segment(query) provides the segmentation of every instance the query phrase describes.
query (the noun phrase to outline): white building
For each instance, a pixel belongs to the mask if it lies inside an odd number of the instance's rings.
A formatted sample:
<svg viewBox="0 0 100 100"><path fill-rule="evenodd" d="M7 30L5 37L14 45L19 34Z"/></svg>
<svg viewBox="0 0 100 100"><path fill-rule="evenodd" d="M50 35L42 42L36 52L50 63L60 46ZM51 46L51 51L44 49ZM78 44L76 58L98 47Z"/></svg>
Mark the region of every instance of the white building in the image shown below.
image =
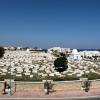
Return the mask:
<svg viewBox="0 0 100 100"><path fill-rule="evenodd" d="M72 51L71 58L74 60L78 60L78 61L82 59L82 58L77 49L73 49Z"/></svg>
<svg viewBox="0 0 100 100"><path fill-rule="evenodd" d="M48 49L48 53L53 53L53 51L55 51L63 53L70 52L71 51L70 48L64 48L58 47L55 47Z"/></svg>

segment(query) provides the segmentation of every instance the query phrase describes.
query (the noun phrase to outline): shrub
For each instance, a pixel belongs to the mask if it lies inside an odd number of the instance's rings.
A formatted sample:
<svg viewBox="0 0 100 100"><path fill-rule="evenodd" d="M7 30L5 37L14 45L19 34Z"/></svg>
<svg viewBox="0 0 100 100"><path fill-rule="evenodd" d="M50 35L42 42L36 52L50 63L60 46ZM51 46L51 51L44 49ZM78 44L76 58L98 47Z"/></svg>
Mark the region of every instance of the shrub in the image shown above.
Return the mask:
<svg viewBox="0 0 100 100"><path fill-rule="evenodd" d="M82 77L87 78L90 80L96 79L100 79L100 75L96 73L90 72L89 74L85 75L86 74L82 75Z"/></svg>
<svg viewBox="0 0 100 100"><path fill-rule="evenodd" d="M80 79L80 77L78 77L74 75L71 76L67 75L63 77L56 76L56 74L53 78L53 76L49 76L43 77L36 75L33 76L33 78L29 78L31 77L29 76L22 75L22 77L18 77L16 76L10 77L16 81L38 81L47 80L60 81L65 81L78 80ZM96 79L100 79L100 75L96 74L98 73L93 73L91 72L87 75L84 74L81 78L89 78L87 79L91 80ZM8 76L6 75L0 75L0 81L4 81L3 80L8 78Z"/></svg>
<svg viewBox="0 0 100 100"><path fill-rule="evenodd" d="M4 79L7 79L7 75L0 75L0 81L4 81Z"/></svg>
<svg viewBox="0 0 100 100"><path fill-rule="evenodd" d="M58 70L56 71L61 72L65 71L68 67L67 62L68 64L68 62L65 56L64 57L60 57L55 60L54 62L55 70Z"/></svg>
<svg viewBox="0 0 100 100"><path fill-rule="evenodd" d="M2 58L5 52L3 47L0 47L0 58Z"/></svg>

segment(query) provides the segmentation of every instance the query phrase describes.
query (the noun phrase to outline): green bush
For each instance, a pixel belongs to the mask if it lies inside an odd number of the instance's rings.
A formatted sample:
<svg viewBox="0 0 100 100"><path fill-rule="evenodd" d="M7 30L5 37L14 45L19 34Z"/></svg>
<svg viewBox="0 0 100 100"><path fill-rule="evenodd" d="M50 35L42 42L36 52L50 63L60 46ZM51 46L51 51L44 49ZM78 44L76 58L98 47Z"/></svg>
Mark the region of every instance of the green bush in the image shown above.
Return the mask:
<svg viewBox="0 0 100 100"><path fill-rule="evenodd" d="M48 76L44 78L44 80L48 80L59 81L66 81L73 80L77 80L80 79L75 76L70 76L66 75L65 77L60 77L55 75L54 77L52 76Z"/></svg>
<svg viewBox="0 0 100 100"><path fill-rule="evenodd" d="M84 75L81 76L83 77L78 77L74 75L71 76L67 75L63 77L59 77L55 75L53 78L53 76L49 76L43 77L37 75L37 74L32 77L34 78L30 78L30 76L25 76L23 73L22 77L12 76L11 78L15 80L16 81L38 81L47 80L60 81L65 81L78 80L81 78L88 78L89 80L100 79L100 75L96 74L98 73L93 73L91 71L88 75L84 74ZM8 78L8 76L6 75L0 75L0 81L5 81L3 80Z"/></svg>
<svg viewBox="0 0 100 100"><path fill-rule="evenodd" d="M4 81L4 79L7 79L7 75L0 75L0 81Z"/></svg>
<svg viewBox="0 0 100 100"><path fill-rule="evenodd" d="M32 78L30 78L29 74L28 76L22 75L22 77L16 77L15 75L14 80L17 81L42 81L42 79L39 75L38 77L37 75Z"/></svg>
<svg viewBox="0 0 100 100"><path fill-rule="evenodd" d="M100 79L100 75L96 73L90 72L90 73L86 75L85 73L82 77L84 78L88 78L89 80Z"/></svg>
<svg viewBox="0 0 100 100"><path fill-rule="evenodd" d="M65 71L68 67L67 63L68 64L67 58L64 56L65 57L60 57L55 60L54 62L55 70L59 71L57 72L61 72Z"/></svg>
<svg viewBox="0 0 100 100"><path fill-rule="evenodd" d="M2 58L5 52L4 48L2 47L0 47L0 58Z"/></svg>

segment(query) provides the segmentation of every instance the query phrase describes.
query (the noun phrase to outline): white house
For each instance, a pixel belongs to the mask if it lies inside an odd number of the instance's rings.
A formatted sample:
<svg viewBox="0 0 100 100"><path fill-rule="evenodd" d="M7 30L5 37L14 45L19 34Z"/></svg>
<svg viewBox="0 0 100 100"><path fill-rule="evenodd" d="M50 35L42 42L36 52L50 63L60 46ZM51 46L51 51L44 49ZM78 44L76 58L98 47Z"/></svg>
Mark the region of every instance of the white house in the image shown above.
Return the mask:
<svg viewBox="0 0 100 100"><path fill-rule="evenodd" d="M78 61L82 59L82 58L77 49L73 49L72 51L71 58L74 60L78 60Z"/></svg>

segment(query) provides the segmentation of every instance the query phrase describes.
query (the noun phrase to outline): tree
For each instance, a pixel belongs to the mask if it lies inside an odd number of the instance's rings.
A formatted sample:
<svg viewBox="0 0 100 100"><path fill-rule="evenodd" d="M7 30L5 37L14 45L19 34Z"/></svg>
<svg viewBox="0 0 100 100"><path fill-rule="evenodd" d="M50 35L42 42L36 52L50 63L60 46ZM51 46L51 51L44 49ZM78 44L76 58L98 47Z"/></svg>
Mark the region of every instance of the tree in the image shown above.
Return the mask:
<svg viewBox="0 0 100 100"><path fill-rule="evenodd" d="M0 58L2 58L5 52L3 47L0 47Z"/></svg>
<svg viewBox="0 0 100 100"><path fill-rule="evenodd" d="M68 67L67 63L68 64L67 58L64 56L62 57L57 58L54 62L55 70L59 71L57 72L62 72L66 70Z"/></svg>
<svg viewBox="0 0 100 100"><path fill-rule="evenodd" d="M64 53L60 53L60 56L64 57L66 55Z"/></svg>

